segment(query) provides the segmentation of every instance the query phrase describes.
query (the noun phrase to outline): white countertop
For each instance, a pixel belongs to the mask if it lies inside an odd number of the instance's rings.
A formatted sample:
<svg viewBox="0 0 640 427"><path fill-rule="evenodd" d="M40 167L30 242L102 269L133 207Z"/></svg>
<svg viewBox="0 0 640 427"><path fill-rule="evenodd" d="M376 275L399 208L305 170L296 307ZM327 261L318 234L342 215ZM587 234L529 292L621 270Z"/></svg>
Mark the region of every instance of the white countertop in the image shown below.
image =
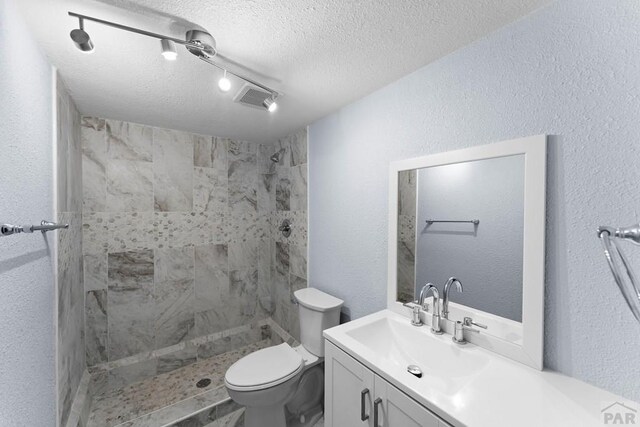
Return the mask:
<svg viewBox="0 0 640 427"><path fill-rule="evenodd" d="M409 319L388 310L384 310L324 331L325 338L448 422L456 426L483 427L504 427L604 426L601 410L615 402L622 402L636 410L640 406L614 394L567 376L551 371L538 371L471 344L460 346L453 344L449 335L436 336L430 333L428 327L417 328L426 340L441 340L442 344L454 346L458 363L464 363L466 353L468 359L473 352L487 355L488 362L465 378L463 386L453 377L450 384L440 381L433 381L428 378L416 378L407 374L406 367L382 357L349 335L349 331L383 318L408 323ZM436 357L428 362L437 370L438 361ZM640 425L640 411L636 417Z"/></svg>

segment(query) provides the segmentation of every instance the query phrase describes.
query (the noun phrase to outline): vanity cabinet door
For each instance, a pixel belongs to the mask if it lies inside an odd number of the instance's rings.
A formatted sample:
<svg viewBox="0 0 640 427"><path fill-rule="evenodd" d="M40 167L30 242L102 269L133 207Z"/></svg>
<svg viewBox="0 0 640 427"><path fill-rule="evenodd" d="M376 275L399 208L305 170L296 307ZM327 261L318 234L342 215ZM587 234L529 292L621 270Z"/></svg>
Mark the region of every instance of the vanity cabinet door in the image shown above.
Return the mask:
<svg viewBox="0 0 640 427"><path fill-rule="evenodd" d="M367 368L326 340L325 343L325 427L373 427L374 379L375 375Z"/></svg>
<svg viewBox="0 0 640 427"><path fill-rule="evenodd" d="M441 420L427 409L386 381L376 375L375 382L376 398L381 398L381 403L378 407L378 416L379 420L378 425L373 427L443 427L447 424L441 424Z"/></svg>

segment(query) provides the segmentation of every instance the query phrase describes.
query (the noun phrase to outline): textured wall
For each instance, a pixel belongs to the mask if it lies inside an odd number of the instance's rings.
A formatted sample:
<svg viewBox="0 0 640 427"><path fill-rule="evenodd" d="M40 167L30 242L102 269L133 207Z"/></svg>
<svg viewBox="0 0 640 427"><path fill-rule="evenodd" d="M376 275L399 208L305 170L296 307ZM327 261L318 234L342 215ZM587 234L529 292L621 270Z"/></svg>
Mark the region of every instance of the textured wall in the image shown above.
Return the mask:
<svg viewBox="0 0 640 427"><path fill-rule="evenodd" d="M463 285L464 293L451 293L451 301L517 321L522 322L522 278L524 201L524 156L521 155L421 169L418 173L417 238L416 251L416 293L428 282L434 283L442 293L447 279L452 276L457 277ZM428 226L425 222L426 218L445 219L480 219L479 225L434 223Z"/></svg>
<svg viewBox="0 0 640 427"><path fill-rule="evenodd" d="M541 133L552 134L549 142L547 253L545 339L545 366L640 401L640 330L611 277L593 229L601 223L625 225L635 222L640 199L639 136L638 103L640 96L640 55L640 5L636 0L605 1L561 0L356 102L312 125L309 137L310 247L310 284L344 299L354 318L385 308L386 292L388 166L390 161ZM628 247L637 269L640 265L637 247Z"/></svg>
<svg viewBox="0 0 640 427"><path fill-rule="evenodd" d="M56 234L50 233L45 237L40 233L0 238L0 374L0 419L3 425L19 426L28 425L54 426L56 417L55 366L54 285L52 252ZM37 223L43 219L53 219L53 170L52 75L51 68L33 41L29 32L10 1L0 0L0 96L0 145L2 152L0 159L0 193L3 201L0 205L0 222Z"/></svg>
<svg viewBox="0 0 640 427"><path fill-rule="evenodd" d="M57 321L58 329L57 333L58 355L57 359L58 379L58 415L61 425L65 425L82 375L85 369L84 320L84 302L82 252L82 158L80 131L80 115L61 78L56 75L56 127L57 197L56 206L58 222L69 224L69 229L57 232L58 245L57 256L57 293L58 304Z"/></svg>
<svg viewBox="0 0 640 427"><path fill-rule="evenodd" d="M275 267L275 260L287 259L285 285L288 291L290 261L296 254L274 234L274 219L289 212L290 207L306 206L306 165L289 160L300 156L296 137L281 140L279 149L282 161L277 165L268 159L275 151L275 147L85 116L82 121L84 222L83 239L86 300L85 306L87 363L92 366L179 344L196 337L209 335L278 315L286 322L290 318L287 306L276 302L273 276L283 272ZM175 354L175 362L151 360L144 368L150 374L194 361L199 350L194 346ZM304 137L304 156L306 160L306 131ZM304 179L299 178L303 166ZM304 271L306 277L306 253Z"/></svg>

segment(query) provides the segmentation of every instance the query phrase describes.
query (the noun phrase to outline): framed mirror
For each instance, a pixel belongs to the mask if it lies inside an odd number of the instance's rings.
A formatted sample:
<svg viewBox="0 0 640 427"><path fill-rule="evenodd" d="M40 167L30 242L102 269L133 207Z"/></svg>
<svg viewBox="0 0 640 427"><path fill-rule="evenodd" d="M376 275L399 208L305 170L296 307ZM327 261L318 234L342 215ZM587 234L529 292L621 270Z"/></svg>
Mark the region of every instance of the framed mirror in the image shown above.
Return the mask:
<svg viewBox="0 0 640 427"><path fill-rule="evenodd" d="M441 327L449 334L453 331L454 322L468 317L481 326L480 333L466 334L469 341L538 369L542 369L543 346L546 137L541 135L395 162L390 167L390 199L388 308L401 313L411 311L402 303L415 302L425 284L434 284L440 292L440 312L443 308L444 284L452 277L461 283L460 291L455 285L449 289L448 314L441 322ZM433 298L428 298L428 310L433 310ZM431 315L425 315L424 320L430 324Z"/></svg>

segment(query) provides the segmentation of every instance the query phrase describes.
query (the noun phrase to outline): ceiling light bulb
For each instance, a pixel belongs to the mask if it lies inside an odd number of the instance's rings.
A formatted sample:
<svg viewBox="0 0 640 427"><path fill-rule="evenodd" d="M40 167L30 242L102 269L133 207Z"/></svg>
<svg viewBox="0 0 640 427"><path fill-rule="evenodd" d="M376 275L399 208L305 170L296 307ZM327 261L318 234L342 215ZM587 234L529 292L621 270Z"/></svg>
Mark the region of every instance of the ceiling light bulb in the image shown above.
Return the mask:
<svg viewBox="0 0 640 427"><path fill-rule="evenodd" d="M230 90L231 86L231 82L226 76L227 73L225 69L224 74L224 76L219 80L218 85L219 89L224 92L226 92Z"/></svg>
<svg viewBox="0 0 640 427"><path fill-rule="evenodd" d="M83 52L90 53L94 51L94 46L88 34L85 30L81 28L79 29L75 29L70 32L70 36L77 48Z"/></svg>
<svg viewBox="0 0 640 427"><path fill-rule="evenodd" d="M263 102L263 104L267 109L269 112L273 112L276 111L277 107L277 104L273 95L269 98L266 98Z"/></svg>
<svg viewBox="0 0 640 427"><path fill-rule="evenodd" d="M173 41L166 39L161 39L161 43L162 55L165 59L165 60L169 60L171 61L176 60L177 56L177 53L175 45Z"/></svg>

